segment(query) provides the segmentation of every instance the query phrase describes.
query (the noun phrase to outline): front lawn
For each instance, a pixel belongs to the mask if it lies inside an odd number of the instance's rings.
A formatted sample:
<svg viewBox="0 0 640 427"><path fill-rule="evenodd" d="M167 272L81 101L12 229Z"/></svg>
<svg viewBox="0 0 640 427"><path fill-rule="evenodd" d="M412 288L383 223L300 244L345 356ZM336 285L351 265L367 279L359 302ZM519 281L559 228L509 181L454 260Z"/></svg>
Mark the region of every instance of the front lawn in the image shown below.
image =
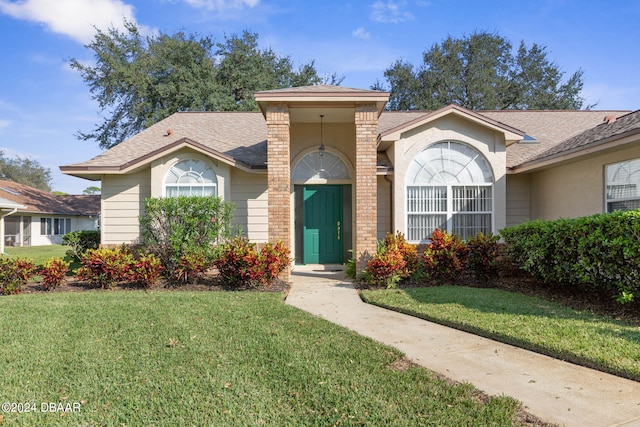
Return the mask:
<svg viewBox="0 0 640 427"><path fill-rule="evenodd" d="M66 255L66 251L69 250L69 246L63 245L48 245L44 246L35 246L13 247L5 247L6 254L11 258L25 258L33 260L36 265L40 265L47 260L53 257L65 259Z"/></svg>
<svg viewBox="0 0 640 427"><path fill-rule="evenodd" d="M460 286L441 286L437 287L379 290L362 290L362 297L366 302L412 315L552 356L640 381L640 327L585 310L572 309L558 303L535 297L498 289L476 288Z"/></svg>
<svg viewBox="0 0 640 427"><path fill-rule="evenodd" d="M0 361L0 401L18 403L33 402L38 412L24 413L0 412L5 425L143 425L166 426L193 425L398 425L456 425L497 426L518 425L518 402L506 397L485 399L469 384L453 385L422 368L406 363L399 352L284 304L280 293L234 292L183 292L104 291L95 292L12 295L0 298ZM50 401L56 408L81 409L75 412L40 412Z"/></svg>

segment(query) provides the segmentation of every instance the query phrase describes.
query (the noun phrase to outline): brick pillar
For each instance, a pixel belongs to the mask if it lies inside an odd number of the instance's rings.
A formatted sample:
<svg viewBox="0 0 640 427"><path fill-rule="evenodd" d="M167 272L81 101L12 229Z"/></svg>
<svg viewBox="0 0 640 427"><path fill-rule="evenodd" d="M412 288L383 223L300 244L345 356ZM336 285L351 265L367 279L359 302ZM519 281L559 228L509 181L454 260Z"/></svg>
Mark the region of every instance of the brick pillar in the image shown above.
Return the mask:
<svg viewBox="0 0 640 427"><path fill-rule="evenodd" d="M289 111L287 105L269 105L266 112L267 128L268 160L268 238L270 242L282 241L291 249L291 236L290 227L291 221L290 190L290 124ZM290 277L290 269L288 269L279 277L283 280L288 281Z"/></svg>
<svg viewBox="0 0 640 427"><path fill-rule="evenodd" d="M357 271L362 271L365 267L368 260L376 252L377 244L377 179L376 175L377 167L377 120L378 116L375 104L368 104L356 107L355 114L356 147L355 164L355 251Z"/></svg>

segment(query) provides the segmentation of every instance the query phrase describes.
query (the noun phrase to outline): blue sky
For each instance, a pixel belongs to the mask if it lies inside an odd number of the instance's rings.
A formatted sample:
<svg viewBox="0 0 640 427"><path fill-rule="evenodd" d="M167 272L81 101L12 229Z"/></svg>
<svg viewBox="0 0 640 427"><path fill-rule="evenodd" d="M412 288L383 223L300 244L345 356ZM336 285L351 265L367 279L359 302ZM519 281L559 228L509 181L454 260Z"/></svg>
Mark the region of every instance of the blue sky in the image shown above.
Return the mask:
<svg viewBox="0 0 640 427"><path fill-rule="evenodd" d="M599 0L347 0L301 1L253 0L0 0L0 148L7 157L31 157L52 171L54 190L77 194L96 183L60 174L58 167L92 158L102 152L94 141L80 141L74 136L78 130L89 131L101 120L98 107L80 76L68 67L68 58L92 62L92 53L83 46L92 40L95 28L121 27L123 17L150 32L159 31L170 34L180 31L211 36L217 41L223 41L224 35L239 34L244 30L258 33L261 46L271 48L280 56L290 56L296 66L314 59L319 73L328 75L334 72L344 77L343 86L368 89L396 59L402 59L419 66L424 51L448 36L461 37L477 30L495 32L509 39L516 48L521 40L546 46L551 59L568 75L579 69L584 70L586 104L597 104L595 109L640 109L640 2L636 0L603 1Z"/></svg>

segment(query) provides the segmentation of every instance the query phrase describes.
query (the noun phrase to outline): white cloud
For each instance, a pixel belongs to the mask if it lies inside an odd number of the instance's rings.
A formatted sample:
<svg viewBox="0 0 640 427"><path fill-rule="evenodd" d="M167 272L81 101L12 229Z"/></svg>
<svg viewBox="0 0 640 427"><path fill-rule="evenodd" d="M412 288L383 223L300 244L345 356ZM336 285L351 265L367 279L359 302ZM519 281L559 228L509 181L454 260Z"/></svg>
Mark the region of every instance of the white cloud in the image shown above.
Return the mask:
<svg viewBox="0 0 640 427"><path fill-rule="evenodd" d="M10 126L12 122L9 120L0 119L0 129L5 128Z"/></svg>
<svg viewBox="0 0 640 427"><path fill-rule="evenodd" d="M369 39L370 35L370 33L366 31L363 27L360 27L358 28L352 32L352 35L357 38L359 38L365 40Z"/></svg>
<svg viewBox="0 0 640 427"><path fill-rule="evenodd" d="M18 19L40 23L53 32L66 35L84 44L90 43L95 34L95 28L105 31L111 28L123 29L123 20L135 23L134 12L134 7L119 0L26 0L19 2L0 0L0 12Z"/></svg>
<svg viewBox="0 0 640 427"><path fill-rule="evenodd" d="M256 6L261 0L182 0L186 3L195 8L206 9L211 11L214 10L221 11L229 9L237 9L245 7L245 6L252 7Z"/></svg>
<svg viewBox="0 0 640 427"><path fill-rule="evenodd" d="M409 20L413 20L413 15L409 12L403 10L406 5L406 1L396 2L392 0L387 1L376 1L371 5L372 11L370 17L372 21L383 23L401 23Z"/></svg>

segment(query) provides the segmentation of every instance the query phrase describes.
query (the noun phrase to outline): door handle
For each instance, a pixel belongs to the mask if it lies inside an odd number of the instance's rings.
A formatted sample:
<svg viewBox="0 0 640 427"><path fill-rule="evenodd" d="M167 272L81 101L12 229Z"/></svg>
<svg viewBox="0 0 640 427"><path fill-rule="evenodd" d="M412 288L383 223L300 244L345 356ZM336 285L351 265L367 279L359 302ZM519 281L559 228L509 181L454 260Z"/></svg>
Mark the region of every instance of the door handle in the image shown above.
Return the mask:
<svg viewBox="0 0 640 427"><path fill-rule="evenodd" d="M337 240L340 240L341 236L341 222L339 221L337 221Z"/></svg>

